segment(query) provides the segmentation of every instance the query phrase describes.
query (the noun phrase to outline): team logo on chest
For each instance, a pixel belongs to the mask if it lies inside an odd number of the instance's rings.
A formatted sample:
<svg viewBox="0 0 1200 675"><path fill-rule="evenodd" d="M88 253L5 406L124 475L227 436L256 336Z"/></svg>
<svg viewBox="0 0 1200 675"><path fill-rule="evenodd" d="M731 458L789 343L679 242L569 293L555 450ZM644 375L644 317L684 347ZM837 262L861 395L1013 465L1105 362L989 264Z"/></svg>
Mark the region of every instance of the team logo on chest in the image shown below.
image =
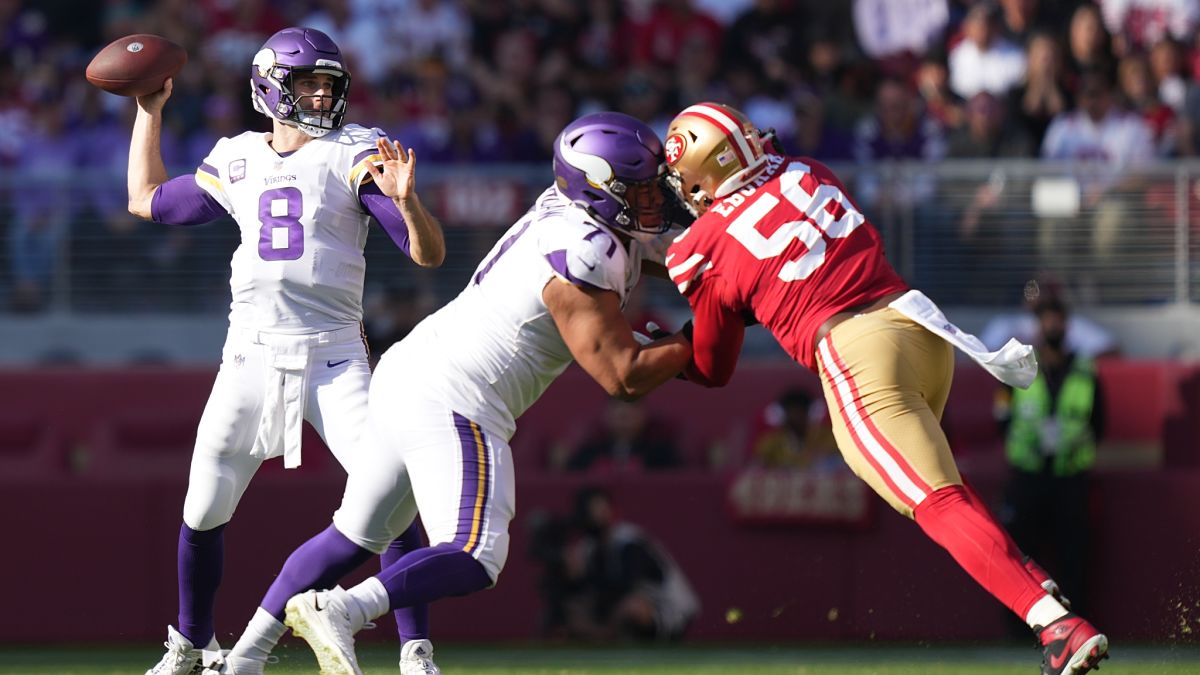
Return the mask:
<svg viewBox="0 0 1200 675"><path fill-rule="evenodd" d="M229 164L228 171L229 179L230 183L235 183L245 178L246 176L246 159L238 159L233 161Z"/></svg>

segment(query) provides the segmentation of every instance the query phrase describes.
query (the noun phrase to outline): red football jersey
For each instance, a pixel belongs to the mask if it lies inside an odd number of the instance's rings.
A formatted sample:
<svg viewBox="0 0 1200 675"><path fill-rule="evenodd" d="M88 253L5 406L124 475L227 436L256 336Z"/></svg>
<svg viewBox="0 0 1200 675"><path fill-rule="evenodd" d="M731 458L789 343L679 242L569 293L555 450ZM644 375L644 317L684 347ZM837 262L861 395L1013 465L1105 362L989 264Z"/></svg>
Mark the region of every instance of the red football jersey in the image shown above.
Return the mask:
<svg viewBox="0 0 1200 675"><path fill-rule="evenodd" d="M723 384L731 376L741 345L743 319L748 313L769 329L792 358L815 371L816 330L832 315L908 288L886 259L880 236L849 198L842 184L828 168L812 159L770 155L768 169L751 185L716 202L669 249L667 260L670 275L694 311L693 362L689 375L707 384Z"/></svg>

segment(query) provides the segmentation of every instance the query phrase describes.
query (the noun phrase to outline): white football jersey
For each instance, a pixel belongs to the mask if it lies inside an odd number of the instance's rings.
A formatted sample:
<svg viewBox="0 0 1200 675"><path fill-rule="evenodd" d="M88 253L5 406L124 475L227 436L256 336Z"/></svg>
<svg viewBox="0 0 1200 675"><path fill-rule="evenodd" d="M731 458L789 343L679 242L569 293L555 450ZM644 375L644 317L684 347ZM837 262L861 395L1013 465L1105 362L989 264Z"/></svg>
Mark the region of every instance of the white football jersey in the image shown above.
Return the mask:
<svg viewBox="0 0 1200 675"><path fill-rule="evenodd" d="M364 250L370 217L359 203L357 192L371 162L381 162L375 143L382 131L349 124L282 157L268 143L269 134L253 132L219 140L196 172L196 182L232 215L241 229L241 242L231 260L231 326L291 334L302 334L338 329L361 321L365 265Z"/></svg>
<svg viewBox="0 0 1200 675"><path fill-rule="evenodd" d="M408 383L507 440L515 430L515 419L534 403L573 358L543 300L543 289L552 279L617 292L623 303L638 281L646 246L636 240L623 247L618 237L551 187L542 193L533 207L502 236L478 267L464 290L454 300L427 318L383 356L384 360L401 359Z"/></svg>

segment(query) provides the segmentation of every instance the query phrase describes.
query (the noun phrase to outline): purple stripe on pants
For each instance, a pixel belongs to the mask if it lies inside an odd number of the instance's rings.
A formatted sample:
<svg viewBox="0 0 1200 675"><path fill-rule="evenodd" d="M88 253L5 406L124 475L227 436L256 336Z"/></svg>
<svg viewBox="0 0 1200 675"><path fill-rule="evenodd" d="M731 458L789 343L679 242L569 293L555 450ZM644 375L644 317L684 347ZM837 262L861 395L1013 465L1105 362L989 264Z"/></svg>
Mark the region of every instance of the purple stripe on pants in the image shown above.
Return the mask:
<svg viewBox="0 0 1200 675"><path fill-rule="evenodd" d="M480 545L486 522L487 506L490 488L491 470L483 432L477 424L454 412L453 419L461 443L463 472L459 511L459 520L453 544L467 553L474 553Z"/></svg>

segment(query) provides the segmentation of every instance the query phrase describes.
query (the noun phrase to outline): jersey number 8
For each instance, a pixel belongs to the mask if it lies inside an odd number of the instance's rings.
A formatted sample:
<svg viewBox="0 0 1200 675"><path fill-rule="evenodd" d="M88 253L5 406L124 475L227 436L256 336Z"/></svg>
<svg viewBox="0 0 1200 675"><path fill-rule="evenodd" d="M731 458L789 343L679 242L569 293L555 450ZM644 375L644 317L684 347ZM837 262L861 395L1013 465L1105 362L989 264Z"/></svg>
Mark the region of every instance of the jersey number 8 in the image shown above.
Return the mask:
<svg viewBox="0 0 1200 675"><path fill-rule="evenodd" d="M261 224L258 249L261 259L268 261L282 261L299 259L304 251L304 230L300 219L303 214L302 193L297 187L284 187L265 191L261 194L259 202L259 217Z"/></svg>

